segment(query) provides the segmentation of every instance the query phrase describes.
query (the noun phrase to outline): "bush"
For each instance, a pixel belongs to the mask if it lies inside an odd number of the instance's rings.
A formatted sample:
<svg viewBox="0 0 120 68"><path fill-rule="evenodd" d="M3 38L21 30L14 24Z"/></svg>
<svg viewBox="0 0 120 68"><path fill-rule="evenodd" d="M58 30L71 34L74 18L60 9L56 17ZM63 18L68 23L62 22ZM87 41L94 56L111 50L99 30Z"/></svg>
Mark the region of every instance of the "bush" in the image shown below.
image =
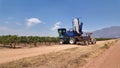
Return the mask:
<svg viewBox="0 0 120 68"><path fill-rule="evenodd" d="M103 44L105 45L100 48L104 49L108 49L110 46L108 44Z"/></svg>
<svg viewBox="0 0 120 68"><path fill-rule="evenodd" d="M97 42L98 41L110 40L114 38L96 38Z"/></svg>
<svg viewBox="0 0 120 68"><path fill-rule="evenodd" d="M3 36L0 36L0 44L3 44L5 47L5 45L9 45L10 47L14 47L15 49L15 45L20 44L26 44L24 45L29 44L31 45L32 43L36 48L37 44L38 43L45 43L42 45L49 45L47 44L51 45L49 44L54 43L56 44L59 40L59 38L57 37L47 37L33 36L19 36L19 37L16 35L7 35Z"/></svg>

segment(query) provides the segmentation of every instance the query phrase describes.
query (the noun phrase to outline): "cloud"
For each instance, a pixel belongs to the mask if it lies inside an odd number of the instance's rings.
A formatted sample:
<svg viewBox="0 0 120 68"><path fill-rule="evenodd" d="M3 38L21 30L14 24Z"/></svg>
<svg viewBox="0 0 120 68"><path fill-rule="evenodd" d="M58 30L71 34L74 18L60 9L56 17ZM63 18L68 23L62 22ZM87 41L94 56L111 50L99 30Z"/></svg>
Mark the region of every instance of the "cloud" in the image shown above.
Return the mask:
<svg viewBox="0 0 120 68"><path fill-rule="evenodd" d="M27 27L30 27L36 24L41 23L41 20L38 18L30 18L26 20L27 22Z"/></svg>
<svg viewBox="0 0 120 68"><path fill-rule="evenodd" d="M0 28L0 35L3 35L10 34L11 29L7 27L3 26L1 27Z"/></svg>
<svg viewBox="0 0 120 68"><path fill-rule="evenodd" d="M15 22L5 21L4 23L8 25L12 24L10 23L20 26L23 24L19 22Z"/></svg>
<svg viewBox="0 0 120 68"><path fill-rule="evenodd" d="M50 29L53 31L61 27L60 24L61 26L61 22L56 22L58 23L55 23L53 27Z"/></svg>
<svg viewBox="0 0 120 68"><path fill-rule="evenodd" d="M17 22L14 24L21 26L19 25L23 25L21 23Z"/></svg>
<svg viewBox="0 0 120 68"><path fill-rule="evenodd" d="M7 24L10 22L6 21L3 23Z"/></svg>
<svg viewBox="0 0 120 68"><path fill-rule="evenodd" d="M12 29L8 27L2 26L4 27L0 27L0 36L3 35L12 35L25 36L47 36L48 33L44 34L40 32L35 32L21 29Z"/></svg>
<svg viewBox="0 0 120 68"><path fill-rule="evenodd" d="M1 27L0 26L0 31L4 31L11 30L7 27L3 27L5 26Z"/></svg>
<svg viewBox="0 0 120 68"><path fill-rule="evenodd" d="M15 18L13 17L8 17L7 20L13 20Z"/></svg>

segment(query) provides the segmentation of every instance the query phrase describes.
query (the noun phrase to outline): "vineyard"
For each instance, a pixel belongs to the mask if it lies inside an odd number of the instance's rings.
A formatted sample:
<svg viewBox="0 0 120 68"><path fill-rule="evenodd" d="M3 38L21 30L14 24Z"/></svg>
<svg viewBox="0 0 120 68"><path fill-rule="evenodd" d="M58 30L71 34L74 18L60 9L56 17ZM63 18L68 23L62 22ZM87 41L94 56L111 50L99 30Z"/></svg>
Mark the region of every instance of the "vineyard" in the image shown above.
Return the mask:
<svg viewBox="0 0 120 68"><path fill-rule="evenodd" d="M49 37L34 36L24 36L10 35L2 35L4 36L0 36L0 47L7 47L12 48L16 48L16 46L31 46L36 47L42 45L54 45L59 44L59 37L51 37L47 36ZM112 38L96 38L97 41L100 41L114 39Z"/></svg>
<svg viewBox="0 0 120 68"><path fill-rule="evenodd" d="M18 46L22 45L27 46L28 45L32 45L36 47L36 46L41 45L45 45L58 44L59 38L57 37L46 37L32 36L24 36L10 35L6 35L4 36L0 36L0 43L2 47L5 47L16 48L16 46L20 45Z"/></svg>

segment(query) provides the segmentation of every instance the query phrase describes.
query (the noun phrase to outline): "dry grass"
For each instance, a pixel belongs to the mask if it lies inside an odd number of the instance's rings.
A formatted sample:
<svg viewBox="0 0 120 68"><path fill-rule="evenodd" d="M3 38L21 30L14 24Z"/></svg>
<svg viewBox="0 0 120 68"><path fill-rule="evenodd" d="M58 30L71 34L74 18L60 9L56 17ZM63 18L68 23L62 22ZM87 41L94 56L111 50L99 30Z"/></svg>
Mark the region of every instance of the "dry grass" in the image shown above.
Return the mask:
<svg viewBox="0 0 120 68"><path fill-rule="evenodd" d="M102 53L112 45L116 42L115 41L111 42L112 41L108 42L102 45L86 46L82 46L69 49L66 49L62 51L58 52L54 52L47 54L37 56L33 57L25 58L11 62L3 64L0 65L0 68L80 68L88 62L88 60L90 60L92 58L97 56Z"/></svg>
<svg viewBox="0 0 120 68"><path fill-rule="evenodd" d="M89 57L89 54L87 52L82 54L80 53L82 52L78 52L79 48L73 50L73 47L72 49L66 50L60 52L56 52L48 54L46 54L38 56L27 58L22 59L11 62L4 64L0 65L0 68L37 68L35 67L42 68L73 68L80 67L86 63L86 59L84 59ZM73 52L70 51L74 50L73 51Z"/></svg>

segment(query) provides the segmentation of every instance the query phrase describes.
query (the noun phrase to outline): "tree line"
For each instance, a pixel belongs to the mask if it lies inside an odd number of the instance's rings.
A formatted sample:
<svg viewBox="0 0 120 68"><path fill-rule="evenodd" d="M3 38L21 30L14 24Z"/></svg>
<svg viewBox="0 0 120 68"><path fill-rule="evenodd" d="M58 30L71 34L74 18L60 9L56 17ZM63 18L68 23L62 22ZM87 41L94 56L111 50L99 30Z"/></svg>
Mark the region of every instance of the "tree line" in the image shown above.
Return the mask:
<svg viewBox="0 0 120 68"><path fill-rule="evenodd" d="M59 38L57 37L47 37L33 36L24 36L10 35L3 35L5 36L0 36L0 44L4 46L9 45L9 47L14 48L16 47L16 45L24 44L25 45L34 45L35 47L39 45L45 45L58 44Z"/></svg>

